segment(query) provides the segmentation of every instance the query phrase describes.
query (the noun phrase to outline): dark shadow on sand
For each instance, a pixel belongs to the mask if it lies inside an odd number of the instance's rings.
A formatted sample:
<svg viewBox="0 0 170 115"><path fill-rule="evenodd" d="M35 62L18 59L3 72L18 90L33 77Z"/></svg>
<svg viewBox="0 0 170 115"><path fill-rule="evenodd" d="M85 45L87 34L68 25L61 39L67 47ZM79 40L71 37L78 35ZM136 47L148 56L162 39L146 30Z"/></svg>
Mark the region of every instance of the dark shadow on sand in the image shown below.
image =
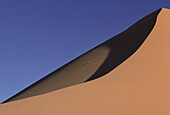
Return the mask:
<svg viewBox="0 0 170 115"><path fill-rule="evenodd" d="M158 10L140 20L133 25L125 31L110 39L99 46L97 47L99 47L102 45L110 48L111 49L110 53L105 61L95 73L86 81L85 82L93 80L98 78L108 73L118 66L119 65L129 57L141 46L144 41L148 36L152 30L155 25L157 17L157 16L161 10L161 9Z"/></svg>

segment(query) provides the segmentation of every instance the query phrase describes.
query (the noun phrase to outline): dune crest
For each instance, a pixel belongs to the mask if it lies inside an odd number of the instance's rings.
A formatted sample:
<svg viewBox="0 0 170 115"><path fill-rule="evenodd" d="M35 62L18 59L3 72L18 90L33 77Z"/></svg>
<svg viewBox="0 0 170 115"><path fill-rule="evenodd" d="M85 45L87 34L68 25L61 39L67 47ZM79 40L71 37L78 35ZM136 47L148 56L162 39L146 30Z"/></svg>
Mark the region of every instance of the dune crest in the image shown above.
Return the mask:
<svg viewBox="0 0 170 115"><path fill-rule="evenodd" d="M169 52L170 46L170 37L169 33L170 23L170 10L166 9L162 9L158 15L156 23L153 29L145 41L136 52L113 70L98 79L92 81L66 88L58 90L45 94L16 101L0 105L0 114L7 115L21 115L23 114L28 115L33 114L48 115L46 114L54 115L58 114L59 115L104 115L104 114L109 115L170 115L170 99L169 101L170 93L170 70L169 72L170 64L170 56Z"/></svg>

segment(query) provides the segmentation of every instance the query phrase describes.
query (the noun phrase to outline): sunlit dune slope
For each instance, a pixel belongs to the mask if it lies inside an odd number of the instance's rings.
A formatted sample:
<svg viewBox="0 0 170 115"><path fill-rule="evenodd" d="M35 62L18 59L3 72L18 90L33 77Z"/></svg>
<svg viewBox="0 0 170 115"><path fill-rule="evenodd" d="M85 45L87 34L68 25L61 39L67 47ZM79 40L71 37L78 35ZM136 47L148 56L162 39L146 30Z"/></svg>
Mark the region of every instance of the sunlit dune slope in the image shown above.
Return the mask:
<svg viewBox="0 0 170 115"><path fill-rule="evenodd" d="M125 31L114 37L103 43L95 48L91 50L74 60L40 80L24 90L20 92L4 102L4 103L13 101L42 94L46 93L70 86L93 80L102 76L106 74L111 71L135 52L151 32L155 24L158 15L160 11L160 9L145 17L133 25Z"/></svg>
<svg viewBox="0 0 170 115"><path fill-rule="evenodd" d="M71 87L65 88L41 95L7 103L0 105L0 114L5 115L70 115L169 115L170 113L170 73L169 69L170 67L170 56L169 52L170 48L170 10L166 9L162 9L157 18L156 24L151 32L145 41L135 53L114 69L110 71L106 74L99 78L82 84L75 85ZM143 32L145 28L141 28L141 32ZM119 50L120 54L122 52L120 48ZM136 34L135 31L134 29L134 34Z"/></svg>

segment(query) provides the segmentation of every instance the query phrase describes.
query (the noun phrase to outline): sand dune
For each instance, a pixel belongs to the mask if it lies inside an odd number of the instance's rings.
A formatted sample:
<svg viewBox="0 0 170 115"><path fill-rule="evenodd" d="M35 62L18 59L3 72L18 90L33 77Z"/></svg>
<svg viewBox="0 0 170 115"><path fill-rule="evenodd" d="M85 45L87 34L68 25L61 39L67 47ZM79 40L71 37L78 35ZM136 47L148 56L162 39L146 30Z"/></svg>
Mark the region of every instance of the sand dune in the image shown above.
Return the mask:
<svg viewBox="0 0 170 115"><path fill-rule="evenodd" d="M147 37L152 30L155 24L158 15L160 11L160 9L145 17L133 25L125 31L114 37L105 42L93 49L84 54L76 59L50 74L45 77L24 90L20 92L4 102L9 102L25 98L42 94L50 92L59 89L78 84L92 80L93 80L102 76L106 74L111 71L135 52Z"/></svg>
<svg viewBox="0 0 170 115"><path fill-rule="evenodd" d="M162 9L159 14L159 10L138 22L134 25L130 29L119 35L118 39L111 43L112 40L105 42L108 45L102 46L102 45L96 48L103 49L97 53L100 53L102 51L105 53L101 57L96 53L97 56L92 59L96 60L99 56L100 58L93 66L93 60L90 61L89 60L94 56L93 53L87 55L86 59L89 61L86 65L91 64L93 71L89 70L91 73L85 77L81 77L86 81L90 82L80 84L54 91L44 94L7 103L0 105L0 114L5 115L23 115L21 114L30 115L30 114L37 115L48 115L46 114L55 115L105 115L103 114L110 115L170 115L170 76L170 70L169 72L170 64L170 56L169 52L170 46L170 37L169 33L170 23L170 10L166 9ZM121 43L121 47L111 46L116 43ZM119 57L114 57L113 53L114 53ZM121 40L122 36L127 38ZM95 80L88 81L94 78ZM116 62L112 61L111 59L115 60ZM132 47L133 50L129 51ZM133 43L130 46L129 43ZM137 49L140 45L140 47L137 51ZM129 37L134 37L133 39ZM124 49L128 49L129 53L128 51ZM98 73L96 76L96 71Z"/></svg>

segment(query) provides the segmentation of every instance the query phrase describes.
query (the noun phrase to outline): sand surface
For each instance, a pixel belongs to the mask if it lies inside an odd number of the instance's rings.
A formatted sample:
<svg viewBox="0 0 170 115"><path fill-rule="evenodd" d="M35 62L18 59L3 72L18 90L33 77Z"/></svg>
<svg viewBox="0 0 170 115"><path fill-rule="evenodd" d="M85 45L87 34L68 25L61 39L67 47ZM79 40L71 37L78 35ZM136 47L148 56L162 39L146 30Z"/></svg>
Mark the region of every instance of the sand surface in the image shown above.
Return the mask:
<svg viewBox="0 0 170 115"><path fill-rule="evenodd" d="M65 88L40 95L15 101L0 105L0 114L5 115L70 115L169 115L170 113L170 70L169 72L170 64L170 56L169 52L170 48L170 36L169 32L170 24L170 10L166 9L162 9L158 16L156 23L153 29L147 38L139 49L131 56L117 67L108 73L101 77L97 79L84 83Z"/></svg>

